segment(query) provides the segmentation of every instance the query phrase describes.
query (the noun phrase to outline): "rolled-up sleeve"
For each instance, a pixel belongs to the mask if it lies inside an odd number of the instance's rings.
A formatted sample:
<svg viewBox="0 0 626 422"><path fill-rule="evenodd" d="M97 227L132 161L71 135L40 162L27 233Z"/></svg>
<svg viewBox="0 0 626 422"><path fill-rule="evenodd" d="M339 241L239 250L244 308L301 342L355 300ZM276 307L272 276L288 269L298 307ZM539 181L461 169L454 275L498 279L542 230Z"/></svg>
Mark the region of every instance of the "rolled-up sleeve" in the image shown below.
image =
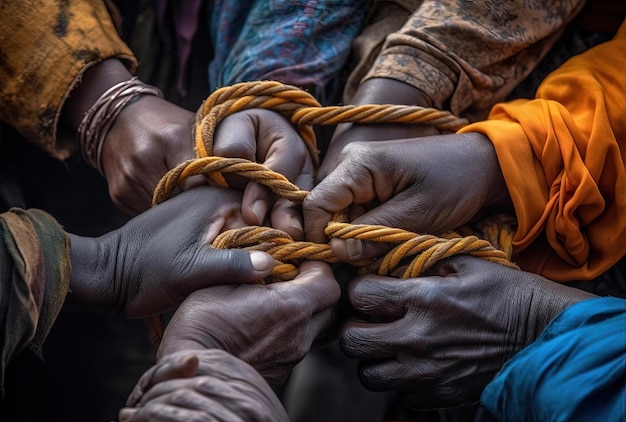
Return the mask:
<svg viewBox="0 0 626 422"><path fill-rule="evenodd" d="M124 61L130 69L134 70L136 63L133 54L119 36L103 1L89 0L27 0L21 1L0 1L0 120L14 127L23 135L51 155L60 159L66 159L79 148L74 138L62 139L57 136L61 108L70 91L80 78L86 68L108 58L117 57Z"/></svg>
<svg viewBox="0 0 626 422"><path fill-rule="evenodd" d="M424 92L432 99L434 107L447 109L458 115L465 114L476 114L478 110L487 110L494 104L503 100L520 81L527 76L555 43L567 25L581 9L585 2L579 0L558 2L532 1L511 1L501 2L442 0L425 0L400 30L388 35L382 50L371 69L364 79L377 78L388 78L402 81Z"/></svg>
<svg viewBox="0 0 626 422"><path fill-rule="evenodd" d="M547 77L540 86L534 100L519 100L494 106L487 120L467 126L460 131L485 133L493 143L517 215L518 229L514 239L514 253L520 253L523 268L557 281L590 280L602 274L626 254L626 122L624 118L626 107L626 23L622 25L615 38L571 59Z"/></svg>

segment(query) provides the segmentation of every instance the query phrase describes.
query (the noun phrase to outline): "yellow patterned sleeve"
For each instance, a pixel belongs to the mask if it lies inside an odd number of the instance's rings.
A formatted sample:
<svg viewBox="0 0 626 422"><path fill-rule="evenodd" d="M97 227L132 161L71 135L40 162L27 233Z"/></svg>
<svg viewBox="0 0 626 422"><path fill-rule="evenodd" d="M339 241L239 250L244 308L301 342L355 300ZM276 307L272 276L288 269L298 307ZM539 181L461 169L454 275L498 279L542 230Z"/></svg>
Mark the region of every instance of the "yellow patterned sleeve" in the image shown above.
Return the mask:
<svg viewBox="0 0 626 422"><path fill-rule="evenodd" d="M108 58L120 58L134 73L136 60L131 51L119 36L104 1L91 0L26 0L16 1L0 0L0 120L16 128L22 135L54 157L65 160L79 148L74 138L64 139L58 135L60 113L67 96L87 68Z"/></svg>

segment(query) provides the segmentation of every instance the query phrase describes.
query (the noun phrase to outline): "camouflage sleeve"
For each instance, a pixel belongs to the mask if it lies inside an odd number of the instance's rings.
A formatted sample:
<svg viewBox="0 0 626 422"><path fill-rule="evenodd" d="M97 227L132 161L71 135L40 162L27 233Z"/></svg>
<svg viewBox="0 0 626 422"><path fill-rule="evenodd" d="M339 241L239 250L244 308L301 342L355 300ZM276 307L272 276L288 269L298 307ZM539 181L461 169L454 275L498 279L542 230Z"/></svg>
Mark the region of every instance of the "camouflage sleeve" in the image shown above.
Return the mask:
<svg viewBox="0 0 626 422"><path fill-rule="evenodd" d="M122 59L133 72L136 64L132 51L120 39L104 2L96 0L28 0L18 1L0 0L0 120L12 126L28 139L56 158L67 159L78 147L75 139L62 139L58 136L59 118L62 106L70 91L88 67L105 59L115 57Z"/></svg>
<svg viewBox="0 0 626 422"><path fill-rule="evenodd" d="M40 210L24 210L15 208L0 215L0 398L4 396L4 380L6 367L12 357L27 347L39 354L41 346L57 316L68 290L70 274L70 250L68 237L60 225L51 216Z"/></svg>
<svg viewBox="0 0 626 422"><path fill-rule="evenodd" d="M474 114L487 111L494 104L505 99L506 95L524 78L528 75L554 44L569 23L583 7L585 1L575 0L559 2L548 2L536 0L482 1L438 0L423 0L400 29L388 35L381 51L363 80L374 78L388 78L402 81L423 91L433 99L435 107L451 110L454 114Z"/></svg>

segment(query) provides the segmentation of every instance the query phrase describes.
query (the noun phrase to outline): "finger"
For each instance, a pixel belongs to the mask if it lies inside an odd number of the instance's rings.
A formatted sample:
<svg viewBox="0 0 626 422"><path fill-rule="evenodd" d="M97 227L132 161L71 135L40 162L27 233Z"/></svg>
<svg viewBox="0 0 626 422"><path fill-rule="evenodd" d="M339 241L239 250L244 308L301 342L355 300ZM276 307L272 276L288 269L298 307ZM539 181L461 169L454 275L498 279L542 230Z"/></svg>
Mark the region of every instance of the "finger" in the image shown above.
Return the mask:
<svg viewBox="0 0 626 422"><path fill-rule="evenodd" d="M407 386L407 378L412 378L407 371L407 364L402 363L395 359L377 360L360 362L358 366L358 373L361 383L368 389L372 391L403 391ZM418 366L421 364L417 360L412 363ZM415 371L411 370L410 372L412 375Z"/></svg>
<svg viewBox="0 0 626 422"><path fill-rule="evenodd" d="M278 229L286 232L295 240L301 241L304 237L304 228L300 210L298 206L292 202L284 198L280 198L273 206L270 217L272 226Z"/></svg>
<svg viewBox="0 0 626 422"><path fill-rule="evenodd" d="M306 235L308 240L319 243L327 243L327 238L323 231L334 214L347 208L353 204L362 204L376 199L376 192L371 175L363 166L353 165L343 162L333 172L310 192L305 199L302 206L304 215Z"/></svg>
<svg viewBox="0 0 626 422"><path fill-rule="evenodd" d="M196 257L189 260L190 264L184 269L193 272L192 282L180 287L187 294L197 289L218 284L230 284L253 283L271 274L275 262L273 257L265 252L255 251L247 251L240 249L220 249L205 245L202 245L196 253Z"/></svg>
<svg viewBox="0 0 626 422"><path fill-rule="evenodd" d="M304 240L304 226L301 207L286 199L280 199L275 204L271 212L271 220L272 226L277 228L286 232L295 240ZM313 184L313 180L310 173L301 173L296 180L296 185L303 190L310 190Z"/></svg>
<svg viewBox="0 0 626 422"><path fill-rule="evenodd" d="M130 407L135 406L145 392L150 390L153 386L164 381L179 378L186 378L194 376L198 370L199 362L197 357L190 353L174 357L169 357L155 365L142 375L140 379L127 399L126 406Z"/></svg>
<svg viewBox="0 0 626 422"><path fill-rule="evenodd" d="M257 183L251 182L246 185L242 200L241 210L245 221L250 225L256 225L261 226L263 225L272 206L278 197L267 188Z"/></svg>
<svg viewBox="0 0 626 422"><path fill-rule="evenodd" d="M274 284L275 288L297 290L296 296L303 298L303 302L311 307L311 314L313 314L327 308L337 303L341 294L341 290L339 285L334 277L331 267L326 263L314 261L305 261L299 266L300 273L294 280L287 282Z"/></svg>
<svg viewBox="0 0 626 422"><path fill-rule="evenodd" d="M229 420L238 421L242 419L231 413L223 415L220 419L204 411L183 408L163 403L151 403L144 407L136 409L122 409L119 414L120 422L150 422L154 421L159 422L211 422L217 420ZM213 402L213 405L219 406L219 403Z"/></svg>
<svg viewBox="0 0 626 422"><path fill-rule="evenodd" d="M372 275L367 275L356 278L349 284L347 290L348 298L352 307L356 310L364 314L372 316L389 317L399 318L405 315L407 308L408 292L413 286L412 280L401 280L394 278Z"/></svg>
<svg viewBox="0 0 626 422"><path fill-rule="evenodd" d="M373 323L357 320L345 323L342 327L339 333L339 344L342 350L347 356L361 360L394 358L397 351L402 346L407 333L404 325L395 321L388 323Z"/></svg>
<svg viewBox="0 0 626 422"><path fill-rule="evenodd" d="M388 243L370 241L355 239L345 239L333 238L330 242L331 249L335 257L341 261L346 262L354 262L372 258L377 258L383 256L392 249L395 245Z"/></svg>

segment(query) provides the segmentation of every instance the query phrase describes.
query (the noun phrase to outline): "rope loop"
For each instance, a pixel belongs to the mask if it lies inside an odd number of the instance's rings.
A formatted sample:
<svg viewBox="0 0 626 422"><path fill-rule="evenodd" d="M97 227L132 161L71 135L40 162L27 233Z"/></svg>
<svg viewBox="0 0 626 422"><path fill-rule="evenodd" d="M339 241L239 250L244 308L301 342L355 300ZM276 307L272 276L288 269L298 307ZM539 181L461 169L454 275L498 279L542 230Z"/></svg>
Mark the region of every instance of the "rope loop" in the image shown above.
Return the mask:
<svg viewBox="0 0 626 422"><path fill-rule="evenodd" d="M239 111L256 108L267 109L280 113L292 123L304 141L316 168L320 164L313 125L332 125L340 123L396 123L432 125L444 132L453 132L468 124L466 119L459 118L446 111L415 106L383 105L340 106L322 107L314 97L299 88L273 81L257 81L241 83L218 89L205 100L197 112L193 134L197 158L185 161L166 173L155 187L152 204L161 203L173 195L177 186L193 175L203 175L214 185L229 187L224 175L235 174L267 186L277 195L288 199L296 204L301 204L308 192L301 190L284 176L260 164L243 159L212 156L215 128L224 118ZM514 268L519 268L510 261L515 221L512 217L499 216L479 223L473 228L466 226L438 237L430 234L419 234L400 229L381 226L357 225L342 221L346 214L345 210L332 218L325 231L328 238L351 239L390 243L390 250L383 256L375 259L349 263L363 272L402 278L417 277L440 260L459 254L468 254ZM333 255L330 245L294 240L286 233L274 228L251 226L227 231L217 236L211 246L218 248L236 248L265 251L275 258L272 276L258 282L265 283L291 280L297 276L299 263L305 259L334 263L340 260ZM158 344L164 331L163 320L157 316L148 322L154 344Z"/></svg>

